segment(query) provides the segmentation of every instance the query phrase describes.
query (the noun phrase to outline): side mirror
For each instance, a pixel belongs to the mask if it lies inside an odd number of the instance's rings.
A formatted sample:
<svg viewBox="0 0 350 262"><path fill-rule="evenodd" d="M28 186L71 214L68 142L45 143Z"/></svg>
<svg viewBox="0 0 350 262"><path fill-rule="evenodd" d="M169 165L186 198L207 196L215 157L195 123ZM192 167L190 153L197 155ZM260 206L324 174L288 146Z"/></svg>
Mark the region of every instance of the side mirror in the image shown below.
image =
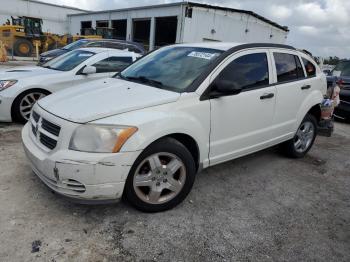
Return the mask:
<svg viewBox="0 0 350 262"><path fill-rule="evenodd" d="M218 98L223 96L227 96L236 95L240 93L241 93L242 89L243 88L237 87L229 81L225 80L216 80L212 83L211 88L211 93L210 97L213 98Z"/></svg>
<svg viewBox="0 0 350 262"><path fill-rule="evenodd" d="M96 67L92 66L86 66L83 70L81 74L86 75L95 74L97 71Z"/></svg>

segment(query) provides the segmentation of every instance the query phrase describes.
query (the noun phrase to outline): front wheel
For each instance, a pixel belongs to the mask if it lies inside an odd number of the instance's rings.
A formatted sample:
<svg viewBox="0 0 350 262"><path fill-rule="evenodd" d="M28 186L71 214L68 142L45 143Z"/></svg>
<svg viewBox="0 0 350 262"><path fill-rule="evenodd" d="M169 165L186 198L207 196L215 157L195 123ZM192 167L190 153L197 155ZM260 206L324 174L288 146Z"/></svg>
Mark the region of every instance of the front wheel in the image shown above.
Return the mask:
<svg viewBox="0 0 350 262"><path fill-rule="evenodd" d="M16 98L13 104L12 109L12 115L13 121L21 123L25 123L29 120L32 108L37 101L42 98L50 94L48 91L42 90L30 90L23 93Z"/></svg>
<svg viewBox="0 0 350 262"><path fill-rule="evenodd" d="M167 210L173 208L184 200L192 188L195 178L196 170L195 163L191 154L184 145L172 138L164 138L154 143L146 149L141 154L135 162L128 176L124 193L127 200L138 209L145 212L158 212Z"/></svg>
<svg viewBox="0 0 350 262"><path fill-rule="evenodd" d="M295 158L301 158L305 156L311 148L314 142L317 135L317 121L313 115L307 114L303 120L296 133L294 138L282 144L282 148L285 153L289 156Z"/></svg>

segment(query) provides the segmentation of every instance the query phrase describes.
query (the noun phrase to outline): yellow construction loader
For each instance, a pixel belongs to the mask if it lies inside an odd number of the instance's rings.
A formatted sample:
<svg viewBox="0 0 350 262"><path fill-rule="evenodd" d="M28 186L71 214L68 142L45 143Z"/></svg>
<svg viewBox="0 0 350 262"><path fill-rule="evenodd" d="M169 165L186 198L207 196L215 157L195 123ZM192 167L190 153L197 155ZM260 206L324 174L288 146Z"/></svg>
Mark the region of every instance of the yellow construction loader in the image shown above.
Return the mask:
<svg viewBox="0 0 350 262"><path fill-rule="evenodd" d="M4 25L0 26L0 39L7 48L9 50L16 56L28 57L32 55L37 45L40 53L50 50L54 48L59 48L64 46L70 43L84 38L88 38L101 39L103 36L93 35L78 36L64 35L60 35L48 33L42 31L42 19L30 17L23 16L17 18L11 17L12 21L8 20Z"/></svg>

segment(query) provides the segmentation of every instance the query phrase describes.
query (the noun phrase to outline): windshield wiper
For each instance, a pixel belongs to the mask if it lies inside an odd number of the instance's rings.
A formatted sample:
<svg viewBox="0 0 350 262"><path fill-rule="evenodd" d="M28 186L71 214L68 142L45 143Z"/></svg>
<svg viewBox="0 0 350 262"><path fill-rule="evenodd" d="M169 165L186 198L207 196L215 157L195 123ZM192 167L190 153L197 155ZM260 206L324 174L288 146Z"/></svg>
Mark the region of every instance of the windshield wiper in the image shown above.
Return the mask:
<svg viewBox="0 0 350 262"><path fill-rule="evenodd" d="M134 77L127 77L120 75L122 79L124 79L138 82L146 84L150 84L151 85L159 88L163 88L164 86L165 85L161 82L156 80L150 79L144 76Z"/></svg>

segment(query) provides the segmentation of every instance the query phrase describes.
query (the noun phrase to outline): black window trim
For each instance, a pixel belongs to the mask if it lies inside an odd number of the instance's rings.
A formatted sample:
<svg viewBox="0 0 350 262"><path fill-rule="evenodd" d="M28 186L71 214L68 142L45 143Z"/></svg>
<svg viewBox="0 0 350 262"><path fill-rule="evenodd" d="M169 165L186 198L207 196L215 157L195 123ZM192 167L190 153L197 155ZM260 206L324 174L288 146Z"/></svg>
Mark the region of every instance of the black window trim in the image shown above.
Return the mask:
<svg viewBox="0 0 350 262"><path fill-rule="evenodd" d="M254 48L265 48L267 49L276 48L295 51L296 49L291 46L280 44L258 43L253 43L251 44L244 44L236 46L228 50L222 54L211 63L207 68L184 92L195 92L199 87L212 72L214 70L227 58L233 54L238 52L243 51ZM200 101L209 100L210 98L211 85L209 85L200 97ZM274 86L278 83L273 83L263 87L258 87L259 89L264 88L271 86Z"/></svg>

